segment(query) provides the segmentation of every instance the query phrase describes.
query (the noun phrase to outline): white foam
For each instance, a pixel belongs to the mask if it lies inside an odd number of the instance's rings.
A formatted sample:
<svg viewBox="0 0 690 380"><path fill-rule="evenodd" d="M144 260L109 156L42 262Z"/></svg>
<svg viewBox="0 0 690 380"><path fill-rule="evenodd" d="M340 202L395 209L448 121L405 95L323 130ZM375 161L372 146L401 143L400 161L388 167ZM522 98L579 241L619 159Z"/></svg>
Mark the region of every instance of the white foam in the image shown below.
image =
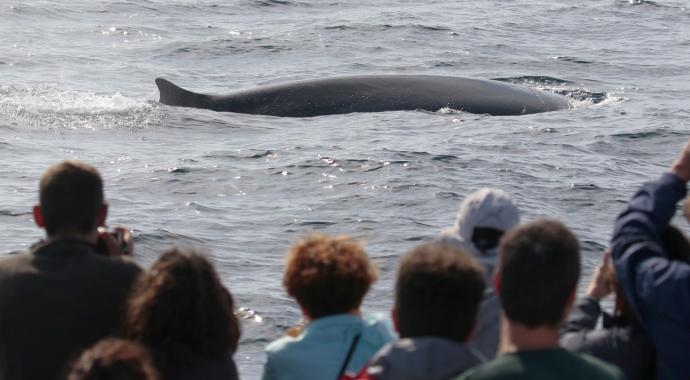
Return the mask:
<svg viewBox="0 0 690 380"><path fill-rule="evenodd" d="M21 88L13 86L0 86L0 113L10 120L35 127L66 128L76 129L80 128L95 129L117 128L121 127L136 128L147 127L151 125L160 123L161 114L157 103L145 98L137 98L124 96L118 92L112 95L99 95L92 92L67 90L46 86L30 88Z"/></svg>
<svg viewBox="0 0 690 380"><path fill-rule="evenodd" d="M461 110L455 109L448 107L444 107L440 109L436 112L443 114L463 114L465 113Z"/></svg>

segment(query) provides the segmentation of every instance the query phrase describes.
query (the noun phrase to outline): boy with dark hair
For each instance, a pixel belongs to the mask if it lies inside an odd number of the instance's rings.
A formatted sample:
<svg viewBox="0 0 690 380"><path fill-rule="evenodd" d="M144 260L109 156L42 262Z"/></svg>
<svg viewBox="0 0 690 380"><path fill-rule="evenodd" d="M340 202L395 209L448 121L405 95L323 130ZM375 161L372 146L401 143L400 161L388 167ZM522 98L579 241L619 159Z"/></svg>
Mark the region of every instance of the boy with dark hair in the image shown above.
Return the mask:
<svg viewBox="0 0 690 380"><path fill-rule="evenodd" d="M47 235L54 239L63 235L88 234L92 230L94 225L100 225L96 219L104 219L108 207L104 205L103 182L96 169L83 163L75 161L66 161L48 169L41 178L39 185L39 194L40 204L34 207L34 217L39 226L45 228Z"/></svg>
<svg viewBox="0 0 690 380"><path fill-rule="evenodd" d="M580 270L579 245L575 237L562 223L552 220L540 220L513 229L504 236L499 247L501 257L494 281L507 321L508 335L517 352L503 355L462 375L459 379L535 379L584 379L593 380L623 379L622 373L616 368L584 354L571 353L559 347L559 328L574 302Z"/></svg>
<svg viewBox="0 0 690 380"><path fill-rule="evenodd" d="M436 242L420 245L402 259L398 271L393 319L401 339L386 346L373 358L370 364L357 378L363 380L442 380L449 379L482 362L481 354L466 344L472 333L485 287L484 269L468 254L453 245Z"/></svg>
<svg viewBox="0 0 690 380"><path fill-rule="evenodd" d="M77 161L66 161L50 168L42 177L40 183L40 204L33 208L35 223L46 230L46 240L36 244L29 251L0 258L0 379L43 379L48 380L61 378L69 360L100 339L114 332L122 318L127 295L140 270L138 266L120 258L124 250L132 251L131 237L126 229L118 229L123 241L118 241L108 232L99 232L97 228L105 223L108 208L104 201L102 180L95 168ZM103 246L100 253L95 248L100 241Z"/></svg>

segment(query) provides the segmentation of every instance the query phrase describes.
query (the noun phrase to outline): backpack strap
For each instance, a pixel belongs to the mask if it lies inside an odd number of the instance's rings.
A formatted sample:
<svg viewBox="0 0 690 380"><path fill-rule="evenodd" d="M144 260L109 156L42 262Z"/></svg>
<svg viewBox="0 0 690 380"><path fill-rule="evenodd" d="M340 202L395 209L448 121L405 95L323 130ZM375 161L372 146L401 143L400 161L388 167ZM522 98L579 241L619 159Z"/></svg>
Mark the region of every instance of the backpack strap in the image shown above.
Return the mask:
<svg viewBox="0 0 690 380"><path fill-rule="evenodd" d="M361 332L354 337L354 338L350 346L344 361L336 378L336 380L339 380L344 374L359 341L361 336Z"/></svg>

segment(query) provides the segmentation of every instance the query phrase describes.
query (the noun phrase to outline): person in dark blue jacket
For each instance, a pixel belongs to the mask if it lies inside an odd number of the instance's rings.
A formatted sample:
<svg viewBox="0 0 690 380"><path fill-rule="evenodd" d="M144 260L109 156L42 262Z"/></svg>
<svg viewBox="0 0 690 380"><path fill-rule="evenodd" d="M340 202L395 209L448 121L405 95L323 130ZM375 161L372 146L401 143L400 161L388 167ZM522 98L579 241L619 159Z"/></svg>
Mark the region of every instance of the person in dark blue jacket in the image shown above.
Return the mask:
<svg viewBox="0 0 690 380"><path fill-rule="evenodd" d="M690 178L690 143L688 143L668 172L664 174L657 181L645 184L635 195L616 222L611 245L615 271L620 285L647 333L653 341L657 351L657 379L690 379L690 266L687 262L671 259L662 244L661 238L676 210L676 204L687 195L686 185Z"/></svg>

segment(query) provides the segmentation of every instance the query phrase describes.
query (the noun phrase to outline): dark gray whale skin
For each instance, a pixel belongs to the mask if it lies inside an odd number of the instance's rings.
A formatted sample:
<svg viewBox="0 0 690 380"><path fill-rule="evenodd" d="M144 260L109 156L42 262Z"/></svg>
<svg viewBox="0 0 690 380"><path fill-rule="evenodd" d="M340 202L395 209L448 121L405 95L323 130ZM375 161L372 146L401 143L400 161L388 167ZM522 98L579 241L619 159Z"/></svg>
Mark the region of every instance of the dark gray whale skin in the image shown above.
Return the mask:
<svg viewBox="0 0 690 380"><path fill-rule="evenodd" d="M162 78L155 79L160 93L160 104L208 109L216 111L288 117L310 117L323 115L404 110L425 110L435 112L446 107L470 113L496 115L521 115L570 108L566 97L518 85L490 80L428 75L365 75L290 82L282 84L262 86L225 95L208 95L195 93L181 88Z"/></svg>

